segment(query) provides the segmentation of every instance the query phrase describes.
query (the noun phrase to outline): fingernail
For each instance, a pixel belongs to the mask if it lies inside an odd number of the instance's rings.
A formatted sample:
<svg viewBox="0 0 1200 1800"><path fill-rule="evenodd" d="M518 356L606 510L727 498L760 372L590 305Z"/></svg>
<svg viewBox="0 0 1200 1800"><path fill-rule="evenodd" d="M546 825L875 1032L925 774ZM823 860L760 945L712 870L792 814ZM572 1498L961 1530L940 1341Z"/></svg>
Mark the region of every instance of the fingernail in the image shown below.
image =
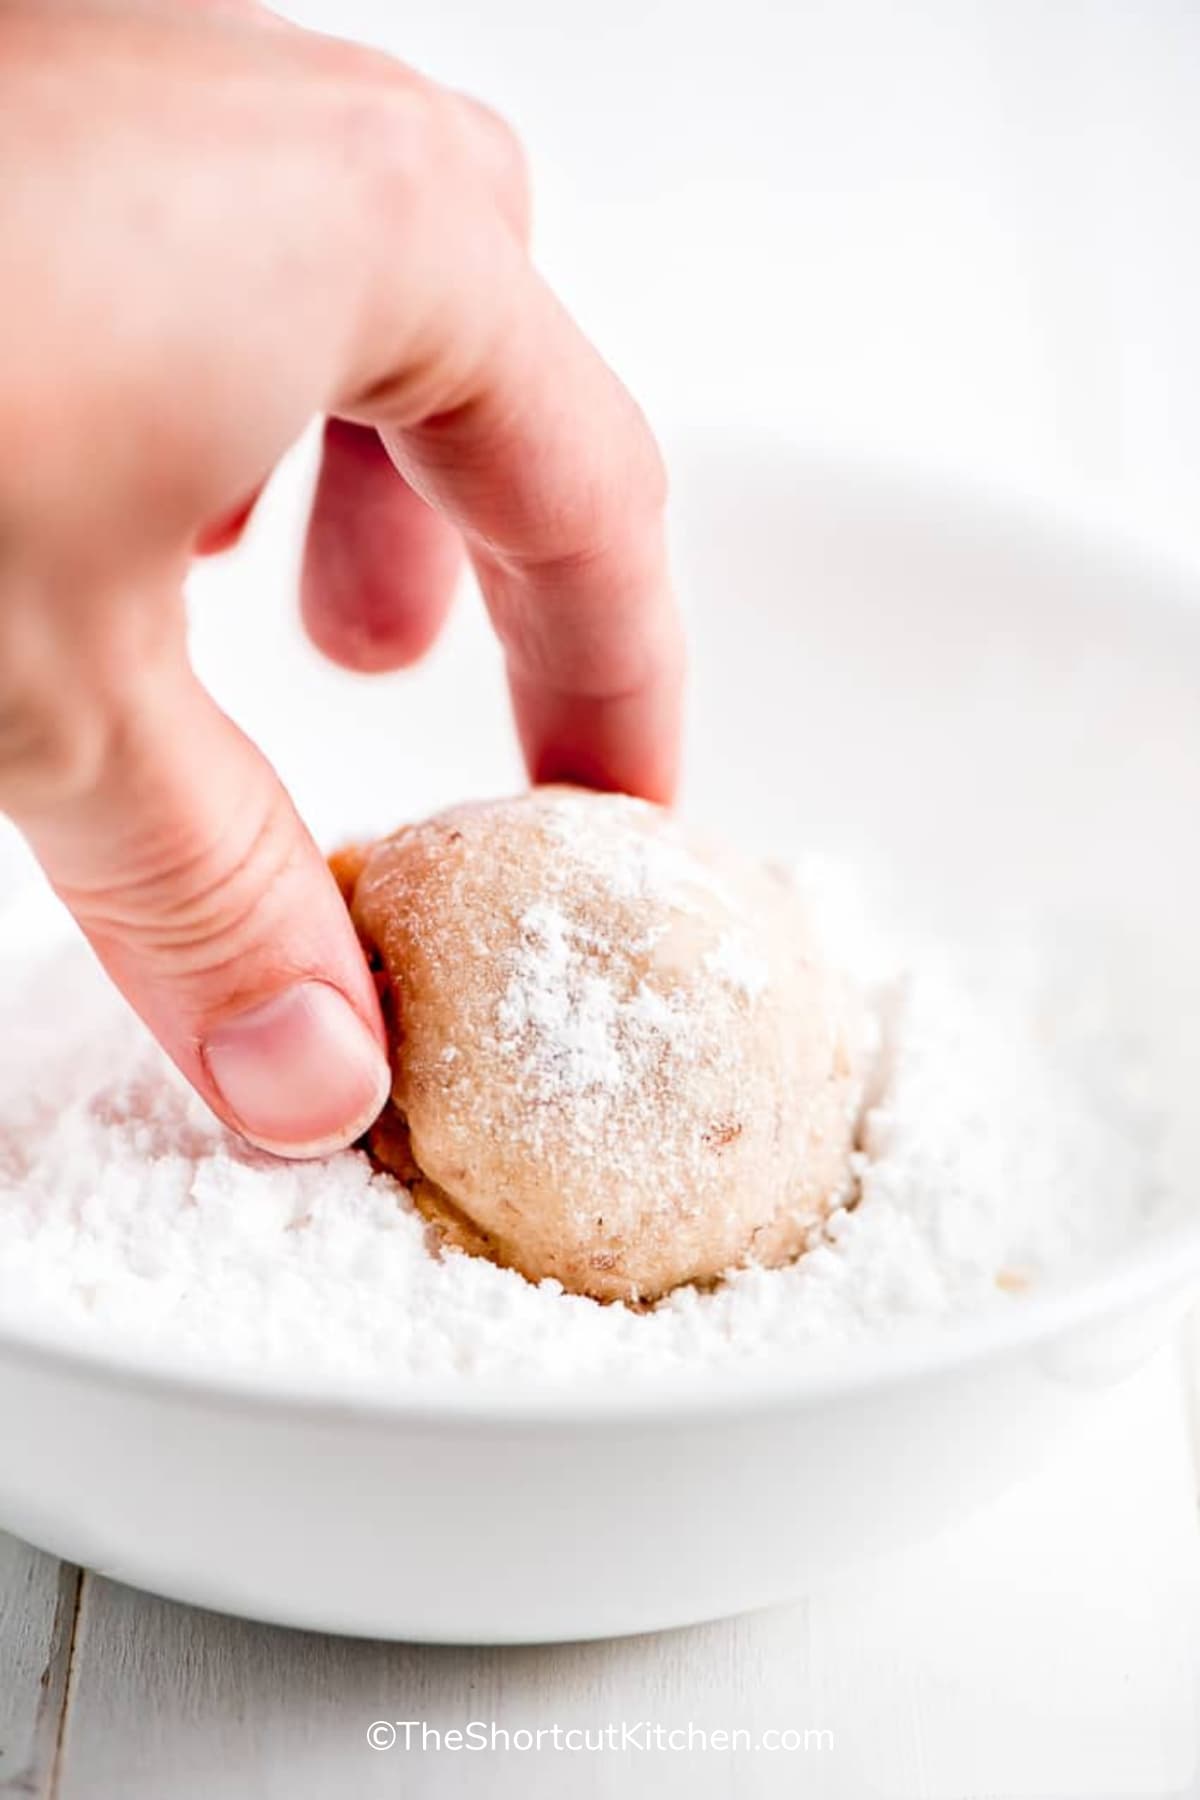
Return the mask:
<svg viewBox="0 0 1200 1800"><path fill-rule="evenodd" d="M367 1026L340 991L317 980L298 984L222 1023L206 1037L200 1053L210 1076L242 1134L254 1144L284 1157L318 1157L350 1144L367 1128L385 1104L391 1083L386 1056Z"/></svg>

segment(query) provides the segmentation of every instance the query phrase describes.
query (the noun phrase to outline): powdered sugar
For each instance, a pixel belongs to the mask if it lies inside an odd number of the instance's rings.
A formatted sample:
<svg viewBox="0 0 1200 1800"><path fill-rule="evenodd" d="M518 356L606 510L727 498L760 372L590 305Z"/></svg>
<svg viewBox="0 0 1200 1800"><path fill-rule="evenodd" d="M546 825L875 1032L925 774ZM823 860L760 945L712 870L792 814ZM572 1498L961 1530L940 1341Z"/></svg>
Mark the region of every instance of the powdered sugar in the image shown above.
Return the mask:
<svg viewBox="0 0 1200 1800"><path fill-rule="evenodd" d="M614 1096L637 1084L664 1051L688 1036L689 1016L642 980L628 997L620 996L595 953L605 947L551 904L538 901L521 918L521 946L511 963L508 984L496 1011L500 1041L518 1054L524 1086L539 1102L591 1093L601 1089Z"/></svg>
<svg viewBox="0 0 1200 1800"><path fill-rule="evenodd" d="M766 960L755 953L746 936L739 933L725 932L714 949L704 957L704 967L709 973L731 985L751 1000L764 991L769 977L769 969Z"/></svg>
<svg viewBox="0 0 1200 1800"><path fill-rule="evenodd" d="M574 870L591 874L614 900L634 900L645 897L686 905L689 892L706 894L736 909L736 898L717 870L699 859L669 827L663 831L659 810L625 795L593 796L586 815L582 815L570 791L542 790L540 814L544 830L561 844L566 859ZM628 831L629 818L644 814L648 828L644 835ZM611 816L612 830L604 830L606 813Z"/></svg>
<svg viewBox="0 0 1200 1800"><path fill-rule="evenodd" d="M679 1290L649 1314L576 1298L462 1254L439 1254L403 1191L351 1151L317 1164L284 1165L252 1150L221 1128L170 1067L77 945L30 970L15 953L0 969L0 1324L103 1346L125 1346L159 1362L342 1377L366 1387L399 1389L432 1375L544 1383L628 1380L677 1368L719 1368L767 1356L828 1357L850 1344L987 1307L1020 1305L1016 1292L1122 1251L1155 1209L1153 1133L1111 1065L1098 1072L1061 1035L1036 955L914 951L862 940L854 963L873 978L886 1051L865 1125L859 1205L832 1218L819 1243L789 1269L737 1271L712 1293ZM542 1077L573 1092L629 1078L618 1036L623 1008L635 1010L631 1038L675 1029L661 996L618 996L572 983L574 1013L534 1037L569 1049ZM564 962L585 955L549 904L527 920L528 965L515 970L503 1006L515 1035L562 1002ZM731 980L752 982L753 948L734 941L718 955Z"/></svg>

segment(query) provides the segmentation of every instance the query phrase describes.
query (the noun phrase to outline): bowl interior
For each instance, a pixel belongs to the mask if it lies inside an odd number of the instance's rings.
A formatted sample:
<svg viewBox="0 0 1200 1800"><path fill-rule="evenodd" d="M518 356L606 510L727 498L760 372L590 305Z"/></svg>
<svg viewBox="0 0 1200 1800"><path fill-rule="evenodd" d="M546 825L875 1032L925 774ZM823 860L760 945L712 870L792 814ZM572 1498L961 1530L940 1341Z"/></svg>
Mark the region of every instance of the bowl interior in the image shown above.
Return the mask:
<svg viewBox="0 0 1200 1800"><path fill-rule="evenodd" d="M747 444L674 456L677 568L692 626L693 684L686 810L752 848L785 856L816 849L886 869L909 909L955 931L1032 915L1073 954L1086 941L1120 991L1122 1024L1147 1052L1156 1108L1169 1123L1171 1179L1186 1194L1200 1146L1192 1099L1200 1066L1200 643L1200 581L1093 531L771 444ZM270 754L322 842L380 829L463 795L509 791L522 781L502 694L501 664L474 596L465 597L439 650L416 672L367 680L331 669L304 641L295 618L293 569L307 470L303 457L284 472L243 550L196 573L192 609L193 657L217 697ZM1013 1339L1047 1324L1033 1303L1005 1315ZM1149 1235L1135 1287L1171 1264ZM1200 1204L1172 1236L1200 1251ZM1102 1306L1119 1299L1119 1270L1103 1287Z"/></svg>
<svg viewBox="0 0 1200 1800"><path fill-rule="evenodd" d="M1200 578L1096 529L922 484L761 448L738 457L702 458L683 494L679 534L684 591L694 600L698 655L691 781L696 806L745 839L832 851L888 872L907 912L968 937L1032 925L1071 969L1082 967L1109 992L1107 1012L1144 1068L1149 1101L1166 1138L1162 1167L1178 1198L1197 1207L1184 1232L1200 1227L1200 1125L1193 1099L1200 1070L1200 842Z"/></svg>

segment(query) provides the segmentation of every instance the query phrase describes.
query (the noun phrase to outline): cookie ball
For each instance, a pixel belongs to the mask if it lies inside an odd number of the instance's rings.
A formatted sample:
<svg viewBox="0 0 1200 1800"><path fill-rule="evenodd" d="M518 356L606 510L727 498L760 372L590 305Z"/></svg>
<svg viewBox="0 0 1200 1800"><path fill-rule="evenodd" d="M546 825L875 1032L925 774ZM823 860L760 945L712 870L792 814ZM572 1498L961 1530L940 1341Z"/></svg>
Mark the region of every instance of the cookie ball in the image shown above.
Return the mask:
<svg viewBox="0 0 1200 1800"><path fill-rule="evenodd" d="M661 808L629 798L550 786L515 799L460 806L342 857L338 869L358 931L378 970L393 1044L393 1098L367 1139L372 1157L402 1180L450 1245L598 1300L647 1303L683 1283L709 1283L740 1263L780 1264L800 1254L823 1216L853 1196L851 1157L864 1084L864 1018L857 998L821 957L810 922L787 880L698 841Z"/></svg>

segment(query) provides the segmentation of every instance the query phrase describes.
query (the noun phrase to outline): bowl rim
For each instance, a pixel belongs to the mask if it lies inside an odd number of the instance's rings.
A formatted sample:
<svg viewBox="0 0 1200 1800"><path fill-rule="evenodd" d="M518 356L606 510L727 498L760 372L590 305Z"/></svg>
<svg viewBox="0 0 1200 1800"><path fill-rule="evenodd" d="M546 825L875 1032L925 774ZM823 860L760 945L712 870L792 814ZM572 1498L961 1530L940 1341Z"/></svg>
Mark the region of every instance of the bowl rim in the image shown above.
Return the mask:
<svg viewBox="0 0 1200 1800"><path fill-rule="evenodd" d="M561 1429L725 1419L867 1397L913 1381L942 1379L1043 1348L1051 1341L1200 1287L1200 1211L1150 1227L1125 1264L1106 1265L962 1317L929 1319L902 1333L816 1355L811 1366L782 1351L758 1356L742 1367L659 1370L632 1386L600 1373L562 1384L475 1375L404 1378L396 1386L343 1374L243 1368L177 1355L150 1362L131 1344L98 1349L80 1335L0 1321L0 1372L24 1364L40 1373L156 1398L303 1421L360 1419L428 1430L526 1425ZM1074 497L1052 497L919 462L813 443L779 428L737 427L715 439L709 432L679 457L686 467L713 467L733 456L775 458L836 486L928 512L954 505L960 530L1019 532L1037 553L1101 559L1156 611L1190 612L1200 632L1200 565L1173 546L1125 525Z"/></svg>
<svg viewBox="0 0 1200 1800"><path fill-rule="evenodd" d="M23 1363L42 1374L156 1399L307 1422L360 1420L425 1430L525 1426L556 1429L723 1420L875 1397L903 1384L957 1378L960 1374L1039 1351L1051 1343L1191 1292L1200 1296L1200 1222L1152 1231L1132 1262L1065 1286L1002 1300L980 1314L930 1320L908 1334L848 1346L805 1366L783 1352L756 1358L743 1368L660 1370L636 1385L616 1383L603 1372L564 1384L524 1382L473 1375L410 1378L395 1386L341 1374L228 1368L181 1356L149 1363L129 1345L98 1349L76 1337L0 1325L0 1373Z"/></svg>

